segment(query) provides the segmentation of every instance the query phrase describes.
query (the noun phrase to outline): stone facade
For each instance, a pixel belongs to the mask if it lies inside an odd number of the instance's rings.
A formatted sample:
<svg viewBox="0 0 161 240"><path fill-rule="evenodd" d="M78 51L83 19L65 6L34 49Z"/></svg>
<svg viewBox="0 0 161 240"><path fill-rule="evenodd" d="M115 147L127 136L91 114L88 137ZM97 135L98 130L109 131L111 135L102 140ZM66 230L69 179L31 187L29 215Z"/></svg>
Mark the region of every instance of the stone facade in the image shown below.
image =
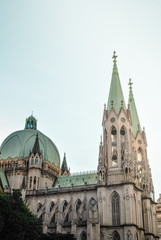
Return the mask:
<svg viewBox="0 0 161 240"><path fill-rule="evenodd" d="M44 232L50 232L71 233L75 235L78 240L103 240L107 239L120 240L151 240L158 239L158 226L156 214L156 204L154 200L154 191L150 167L147 157L147 144L145 131L141 129L132 91L132 84L130 80L129 104L127 110L125 105L116 63L116 56L114 52L114 64L108 103L104 108L102 121L103 135L99 148L98 167L96 172L86 172L78 174L70 174L65 157L61 168L55 165L54 161L44 160L45 155L40 146L41 139L38 133L34 132L35 138L35 142L29 154L28 158L13 158L1 159L0 166L4 173L8 182L8 186L4 187L4 191L12 191L13 188L21 188L24 200L35 215L43 220L44 226ZM3 186L1 177L1 187ZM12 164L17 162L17 165Z"/></svg>
<svg viewBox="0 0 161 240"><path fill-rule="evenodd" d="M159 199L157 200L156 211L158 223L159 234L160 240L161 238L161 194L159 194Z"/></svg>

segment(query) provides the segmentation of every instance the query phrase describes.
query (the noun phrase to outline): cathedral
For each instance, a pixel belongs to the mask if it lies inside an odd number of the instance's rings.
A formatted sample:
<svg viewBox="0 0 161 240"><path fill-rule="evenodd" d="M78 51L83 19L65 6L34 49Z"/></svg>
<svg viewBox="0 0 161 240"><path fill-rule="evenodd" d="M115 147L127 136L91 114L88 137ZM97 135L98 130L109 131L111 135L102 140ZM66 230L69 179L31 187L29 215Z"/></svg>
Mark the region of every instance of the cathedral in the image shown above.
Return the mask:
<svg viewBox="0 0 161 240"><path fill-rule="evenodd" d="M55 144L46 136L42 132L38 130L37 121L33 115L27 118L24 129L12 133L4 140L0 148L0 190L12 194L13 189L21 189L23 198L30 209L37 217L42 219L44 226L44 233L51 233L55 232L64 233L70 233L74 234L77 240L150 240L159 239L158 234L158 225L156 213L156 204L154 198L154 190L149 162L147 156L147 143L145 131L141 127L135 103L131 80L129 80L129 94L128 105L126 106L118 72L116 52L113 53L113 68L107 105L104 106L102 122L103 135L100 142L98 158L98 166L96 170L92 172L85 172L77 174L70 174L65 154L61 165L59 152Z"/></svg>

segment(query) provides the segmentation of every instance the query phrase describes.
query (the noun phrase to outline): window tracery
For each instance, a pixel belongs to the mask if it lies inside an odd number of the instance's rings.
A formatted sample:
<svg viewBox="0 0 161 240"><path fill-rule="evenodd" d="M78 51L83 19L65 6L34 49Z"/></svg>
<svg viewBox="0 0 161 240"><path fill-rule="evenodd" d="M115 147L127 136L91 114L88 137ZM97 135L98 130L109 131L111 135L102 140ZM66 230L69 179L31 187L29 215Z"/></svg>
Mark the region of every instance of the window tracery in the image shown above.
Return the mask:
<svg viewBox="0 0 161 240"><path fill-rule="evenodd" d="M114 226L119 225L120 225L120 202L119 195L115 192L114 191L112 198L112 223Z"/></svg>
<svg viewBox="0 0 161 240"><path fill-rule="evenodd" d="M115 127L113 126L111 130L111 135L112 149L112 166L116 166L117 164L117 132Z"/></svg>
<svg viewBox="0 0 161 240"><path fill-rule="evenodd" d="M83 231L81 234L80 239L83 240L87 240L87 236L86 232Z"/></svg>
<svg viewBox="0 0 161 240"><path fill-rule="evenodd" d="M50 213L52 211L55 205L55 203L53 202L51 202L50 207Z"/></svg>
<svg viewBox="0 0 161 240"><path fill-rule="evenodd" d="M120 240L120 236L118 232L116 231L114 231L112 239L115 240Z"/></svg>
<svg viewBox="0 0 161 240"><path fill-rule="evenodd" d="M124 125L120 130L120 134L121 148L121 159L123 162L124 158L126 145L126 131Z"/></svg>
<svg viewBox="0 0 161 240"><path fill-rule="evenodd" d="M63 213L66 209L68 204L66 200L63 205Z"/></svg>
<svg viewBox="0 0 161 240"><path fill-rule="evenodd" d="M81 200L79 198L76 204L76 211L77 213L80 208L81 204Z"/></svg>

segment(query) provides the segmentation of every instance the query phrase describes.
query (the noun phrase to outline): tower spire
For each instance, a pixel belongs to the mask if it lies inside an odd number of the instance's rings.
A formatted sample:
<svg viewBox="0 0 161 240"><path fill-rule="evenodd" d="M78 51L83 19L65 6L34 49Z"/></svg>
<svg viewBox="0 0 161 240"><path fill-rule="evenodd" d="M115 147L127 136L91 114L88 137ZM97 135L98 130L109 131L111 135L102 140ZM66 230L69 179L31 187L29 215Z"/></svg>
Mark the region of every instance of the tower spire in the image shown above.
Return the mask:
<svg viewBox="0 0 161 240"><path fill-rule="evenodd" d="M132 133L134 136L135 138L138 130L139 129L141 129L140 123L136 107L134 98L132 88L133 83L132 82L130 78L129 80L129 84L128 82L129 88L129 98L128 102L131 114L132 122Z"/></svg>
<svg viewBox="0 0 161 240"><path fill-rule="evenodd" d="M109 96L108 100L107 109L109 113L112 107L113 106L117 114L119 113L121 107L123 107L126 111L126 107L122 89L119 77L119 75L117 67L117 56L115 50L113 53L113 69L111 81ZM112 105L111 107L111 103L113 103Z"/></svg>
<svg viewBox="0 0 161 240"><path fill-rule="evenodd" d="M69 174L69 172L66 159L66 153L64 153L63 162L61 167L62 173L62 174L66 173L64 174Z"/></svg>
<svg viewBox="0 0 161 240"><path fill-rule="evenodd" d="M32 151L32 152L35 156L38 152L39 156L41 154L39 142L38 138L38 134L37 133L34 145Z"/></svg>

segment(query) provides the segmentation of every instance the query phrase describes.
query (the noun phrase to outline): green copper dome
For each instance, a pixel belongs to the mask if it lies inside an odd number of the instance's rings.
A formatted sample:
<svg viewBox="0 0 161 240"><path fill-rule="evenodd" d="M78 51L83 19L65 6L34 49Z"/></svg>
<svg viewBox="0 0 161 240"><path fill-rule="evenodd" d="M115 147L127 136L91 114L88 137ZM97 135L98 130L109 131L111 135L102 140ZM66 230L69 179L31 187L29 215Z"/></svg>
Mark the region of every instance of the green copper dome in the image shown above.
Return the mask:
<svg viewBox="0 0 161 240"><path fill-rule="evenodd" d="M37 129L37 120L32 116L31 116L27 119L26 120L25 129L14 132L7 137L3 142L0 149L1 153L1 159L4 160L8 158L9 157L13 158L17 157L20 158L24 158L29 157L29 155L32 150L35 143L36 137L37 135L38 137L39 144L40 148L41 153L42 151L43 159L44 161L48 161L55 164L58 167L60 167L60 158L58 150L55 144L50 139Z"/></svg>

